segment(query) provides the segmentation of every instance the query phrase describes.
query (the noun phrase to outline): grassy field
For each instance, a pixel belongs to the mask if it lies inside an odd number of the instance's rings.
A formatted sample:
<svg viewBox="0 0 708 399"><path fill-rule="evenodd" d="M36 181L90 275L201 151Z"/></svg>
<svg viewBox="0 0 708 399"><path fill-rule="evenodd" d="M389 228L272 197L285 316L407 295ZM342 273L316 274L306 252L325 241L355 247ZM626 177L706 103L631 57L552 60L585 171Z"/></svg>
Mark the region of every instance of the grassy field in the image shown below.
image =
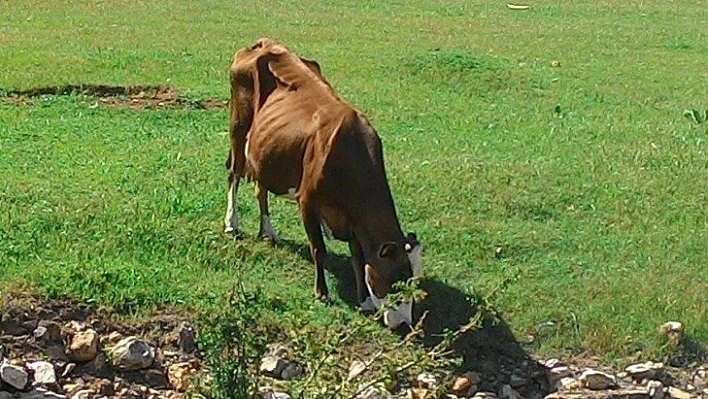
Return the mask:
<svg viewBox="0 0 708 399"><path fill-rule="evenodd" d="M203 1L142 2L138 1L0 2L0 90L78 83L169 85L188 98L228 98L228 62L235 51L265 35L278 39L303 56L317 60L335 89L367 114L383 139L389 179L404 230L415 231L424 243L427 298L418 308L433 310L430 333L465 321L448 315L467 315L476 300L494 309L520 341L535 336L528 350L547 355L593 353L618 361L629 356L656 357L665 351L656 327L671 319L685 323L688 337L705 346L708 339L708 126L683 117L684 109L708 109L708 11L698 2L540 1L525 11L511 11L502 3L453 0L442 4L417 1L274 1L262 3ZM329 243L335 255L328 276L335 303L327 308L312 301L314 270L301 248L308 243L296 209L290 202L272 200L274 226L291 245L273 249L253 239L258 227L257 205L250 185L241 190L241 221L250 238L235 243L220 234L225 201L226 111L187 109L143 110L95 106L95 99L78 95L29 99L25 105L0 101L0 257L2 290L25 289L52 296L70 296L132 314L166 304L206 313L215 308L241 275L246 290L259 290L264 299L261 321L288 336L306 336L311 330L345 331L355 322L363 335L391 343L400 339L355 310L345 245Z"/></svg>

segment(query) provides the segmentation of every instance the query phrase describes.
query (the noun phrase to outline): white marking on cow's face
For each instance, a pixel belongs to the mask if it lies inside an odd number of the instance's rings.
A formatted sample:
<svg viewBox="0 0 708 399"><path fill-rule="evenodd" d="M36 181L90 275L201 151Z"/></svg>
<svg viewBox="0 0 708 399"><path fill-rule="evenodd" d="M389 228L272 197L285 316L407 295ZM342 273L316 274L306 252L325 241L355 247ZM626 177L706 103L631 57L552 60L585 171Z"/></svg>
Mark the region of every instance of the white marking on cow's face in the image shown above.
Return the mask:
<svg viewBox="0 0 708 399"><path fill-rule="evenodd" d="M397 308L393 309L384 310L383 317L384 324L390 329L394 329L403 323L411 325L413 324L412 315L412 301L410 301L399 305ZM369 283L367 278L365 278L365 283L370 296L367 300L370 299L376 311L384 307L388 306L389 302L388 298L378 298L375 294Z"/></svg>
<svg viewBox="0 0 708 399"><path fill-rule="evenodd" d="M227 233L234 233L238 231L238 223L237 200L237 196L236 185L233 183L231 183L227 191L227 208L225 217L224 221L225 225L224 231Z"/></svg>

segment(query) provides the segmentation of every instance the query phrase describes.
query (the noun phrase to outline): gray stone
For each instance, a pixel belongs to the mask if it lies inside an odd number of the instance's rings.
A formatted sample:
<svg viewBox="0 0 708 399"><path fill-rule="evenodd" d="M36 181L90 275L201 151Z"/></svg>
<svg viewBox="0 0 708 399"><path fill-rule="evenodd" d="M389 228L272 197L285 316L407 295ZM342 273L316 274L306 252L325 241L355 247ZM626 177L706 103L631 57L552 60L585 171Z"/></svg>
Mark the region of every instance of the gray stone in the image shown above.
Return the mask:
<svg viewBox="0 0 708 399"><path fill-rule="evenodd" d="M604 390L616 386L616 381L615 377L609 374L601 372L596 370L591 369L587 369L580 375L579 379L582 384L589 389L594 390Z"/></svg>
<svg viewBox="0 0 708 399"><path fill-rule="evenodd" d="M646 388L648 395L651 399L662 399L664 395L663 388L664 390L664 384L659 381L650 380L647 384Z"/></svg>
<svg viewBox="0 0 708 399"><path fill-rule="evenodd" d="M297 363L291 362L281 371L280 378L284 380L290 380L297 377L301 375L303 371L301 367Z"/></svg>
<svg viewBox="0 0 708 399"><path fill-rule="evenodd" d="M45 344L58 344L62 343L61 327L58 323L51 321L46 322L40 322L40 325L33 331L33 335L36 341Z"/></svg>
<svg viewBox="0 0 708 399"><path fill-rule="evenodd" d="M512 386L507 384L503 386L500 393L500 397L503 399L524 399L519 393L512 388Z"/></svg>
<svg viewBox="0 0 708 399"><path fill-rule="evenodd" d="M187 353L194 353L197 349L197 340L195 331L192 325L188 322L183 322L181 325L178 344L181 350Z"/></svg>
<svg viewBox="0 0 708 399"><path fill-rule="evenodd" d="M24 389L27 385L29 381L29 375L25 369L21 367L9 364L5 362L0 367L0 379L9 385L16 389L20 390Z"/></svg>
<svg viewBox="0 0 708 399"><path fill-rule="evenodd" d="M285 367L289 362L286 360L280 357L268 355L262 358L261 363L259 369L260 372L268 376L279 378L280 374Z"/></svg>
<svg viewBox="0 0 708 399"><path fill-rule="evenodd" d="M259 369L261 373L274 378L285 380L289 380L302 374L302 368L297 364L281 357L271 355L267 355L262 360Z"/></svg>
<svg viewBox="0 0 708 399"><path fill-rule="evenodd" d="M131 336L122 339L114 346L110 350L111 363L116 367L122 370L131 371L146 369L152 365L155 359L155 349L135 336Z"/></svg>
<svg viewBox="0 0 708 399"><path fill-rule="evenodd" d="M529 385L530 381L528 377L524 375L522 371L518 370L511 374L509 381L509 385L513 388L517 389L524 386Z"/></svg>

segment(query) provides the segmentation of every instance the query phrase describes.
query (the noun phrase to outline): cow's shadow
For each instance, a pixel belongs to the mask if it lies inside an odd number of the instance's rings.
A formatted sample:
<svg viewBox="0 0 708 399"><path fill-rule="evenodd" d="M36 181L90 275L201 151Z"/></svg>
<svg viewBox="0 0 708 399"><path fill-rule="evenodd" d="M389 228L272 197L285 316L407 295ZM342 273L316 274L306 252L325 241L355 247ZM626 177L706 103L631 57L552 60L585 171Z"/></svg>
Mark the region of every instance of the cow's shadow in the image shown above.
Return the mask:
<svg viewBox="0 0 708 399"><path fill-rule="evenodd" d="M414 316L417 321L425 313L423 324L423 337L420 343L429 349L439 345L447 331L456 331L475 317L479 320L475 327L458 336L452 346L453 353L462 358L462 365L458 371L477 371L483 376L479 389L498 392L502 386L510 383L512 374L526 379L527 383L518 390L524 397L544 395L549 392L543 366L533 359L515 337L506 323L500 316L481 311L477 306L478 298L473 297L454 287L434 278L423 278L419 285L427 294L426 298L415 305ZM350 257L328 252L328 261L325 269L335 277L339 296L348 306L357 307L356 288ZM312 262L309 247L288 241L282 241L282 246Z"/></svg>

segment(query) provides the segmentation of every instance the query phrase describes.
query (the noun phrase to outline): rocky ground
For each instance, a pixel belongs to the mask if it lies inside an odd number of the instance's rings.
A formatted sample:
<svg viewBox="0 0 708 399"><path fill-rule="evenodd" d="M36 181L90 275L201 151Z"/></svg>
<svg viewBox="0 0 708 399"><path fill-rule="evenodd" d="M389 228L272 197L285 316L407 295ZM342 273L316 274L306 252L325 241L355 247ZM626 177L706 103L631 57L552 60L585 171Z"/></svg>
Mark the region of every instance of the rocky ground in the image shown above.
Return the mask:
<svg viewBox="0 0 708 399"><path fill-rule="evenodd" d="M162 313L148 321L132 325L113 321L109 315L72 301L48 301L43 303L27 297L5 300L0 321L0 338L2 357L0 368L0 399L9 398L185 398L192 377L203 367L197 351L195 333L190 323L176 314Z"/></svg>
<svg viewBox="0 0 708 399"><path fill-rule="evenodd" d="M163 312L147 321L133 324L117 322L108 314L71 301L39 301L30 297L17 297L4 300L0 322L0 338L2 358L0 368L0 399L9 398L187 398L193 377L205 370L196 343L196 333L188 319L174 312ZM348 379L360 385L357 399L398 398L421 399L438 397L455 398L497 398L504 399L537 398L555 399L564 398L630 398L673 399L708 398L708 364L696 363L680 368L667 364L650 362L635 364L621 370L614 370L590 359L575 359L571 361L529 358L513 368L501 370L494 377L481 370L469 370L452 377L422 373L415 380L402 385L393 393L376 384L369 384L367 378L368 367L365 359L355 361L350 365ZM298 362L297 356L284 343L273 345L271 350L262 360L260 371L265 377L260 396L270 399L288 399L289 394L269 388L278 385L278 381L304 377L305 369ZM682 326L676 323L664 325L665 333L677 340L681 339Z"/></svg>

